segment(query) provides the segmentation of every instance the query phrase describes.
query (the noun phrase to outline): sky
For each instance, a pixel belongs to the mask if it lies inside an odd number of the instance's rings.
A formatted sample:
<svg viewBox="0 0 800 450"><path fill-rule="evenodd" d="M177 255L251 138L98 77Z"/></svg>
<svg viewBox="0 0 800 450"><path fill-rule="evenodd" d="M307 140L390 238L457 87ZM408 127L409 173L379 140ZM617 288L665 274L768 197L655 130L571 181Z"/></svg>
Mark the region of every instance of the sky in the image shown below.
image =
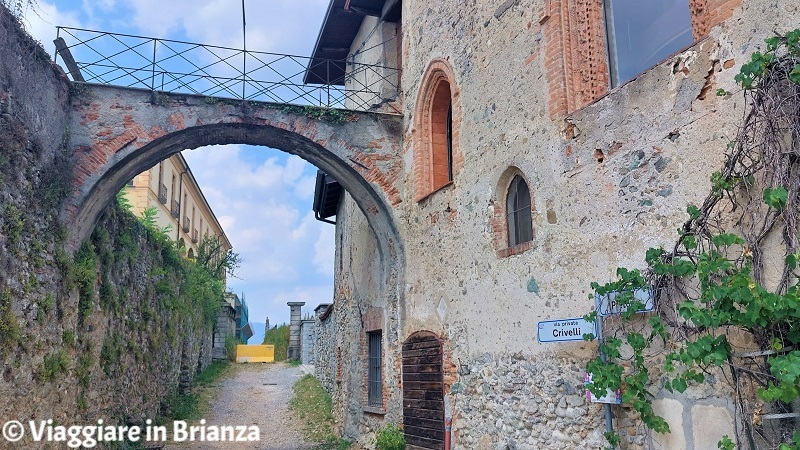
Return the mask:
<svg viewBox="0 0 800 450"><path fill-rule="evenodd" d="M274 149L241 145L225 145L188 150L183 153L209 203L242 261L236 278L229 278L228 289L244 296L249 306L251 322L264 322L268 316L272 325L289 322L289 301L304 301L303 313L312 313L317 304L331 302L333 290L334 226L314 220L312 208L316 168L298 157ZM242 48L242 1L236 0L36 0L37 8L25 12L25 27L52 55L57 25L194 42L237 48ZM329 0L246 0L246 24L247 49L307 56L312 52Z"/></svg>

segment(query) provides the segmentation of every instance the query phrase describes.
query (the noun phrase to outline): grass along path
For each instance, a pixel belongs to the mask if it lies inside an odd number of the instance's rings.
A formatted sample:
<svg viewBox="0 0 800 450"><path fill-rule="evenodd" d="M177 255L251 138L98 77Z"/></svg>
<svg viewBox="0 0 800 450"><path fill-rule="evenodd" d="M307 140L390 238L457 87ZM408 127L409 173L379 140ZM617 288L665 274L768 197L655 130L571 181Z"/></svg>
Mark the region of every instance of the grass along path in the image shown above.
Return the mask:
<svg viewBox="0 0 800 450"><path fill-rule="evenodd" d="M219 383L233 374L232 365L226 361L214 361L210 366L196 375L190 394L176 394L168 398L165 403L169 405L168 415L162 420L166 421L182 420L193 422L198 421L210 412L212 402L218 390Z"/></svg>
<svg viewBox="0 0 800 450"><path fill-rule="evenodd" d="M334 434L334 420L332 412L332 401L330 396L320 383L312 375L305 375L293 385L294 396L289 404L289 408L302 426L302 434L306 441L320 443L313 448L320 450L345 450L351 447L351 443L338 437Z"/></svg>

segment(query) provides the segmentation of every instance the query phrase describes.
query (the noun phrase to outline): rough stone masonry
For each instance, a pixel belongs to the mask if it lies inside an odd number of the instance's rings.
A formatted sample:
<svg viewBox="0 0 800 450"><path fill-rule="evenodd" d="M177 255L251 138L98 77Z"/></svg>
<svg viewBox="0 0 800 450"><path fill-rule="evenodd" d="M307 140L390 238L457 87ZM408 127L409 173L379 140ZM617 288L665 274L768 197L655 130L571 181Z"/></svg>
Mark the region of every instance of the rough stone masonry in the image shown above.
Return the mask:
<svg viewBox="0 0 800 450"><path fill-rule="evenodd" d="M620 86L609 85L601 2L575 0L455 1L429 2L405 0L397 23L364 18L349 53L357 61L402 60L403 166L404 192L394 209L405 254L404 289L400 305L367 295L359 288L370 285L379 269L370 267L375 245L367 223L349 199L337 213L336 289L332 314L321 325L318 346L327 359L319 358L320 375L333 392L335 410L345 435L367 441L384 423L405 421L399 401L406 402L401 361L404 342L416 333L431 332L440 337L444 355L440 365L445 387L443 403L452 417L452 448L533 449L596 448L603 445L604 422L600 405L586 403L582 388L585 362L596 353L596 345L581 343L537 343L536 324L540 321L580 317L592 309L590 281L611 282L617 267L644 267L644 253L649 247L670 246L690 204L700 204L710 190L710 174L721 167L727 143L735 136L744 105L733 78L766 37L796 28L797 3L789 1L689 1L693 43ZM682 396L654 387L655 409L666 418L673 433L663 436L648 432L629 408L614 406L615 427L624 438L620 448L711 449L724 434L735 435L734 402L721 377L711 377ZM435 134L435 87L444 80L448 85L452 115L452 181L432 186L431 136ZM382 307L384 410L366 408L364 344L369 313ZM505 195L512 177L520 175L531 189L533 240L517 247L508 245ZM735 95L713 95L720 88Z"/></svg>

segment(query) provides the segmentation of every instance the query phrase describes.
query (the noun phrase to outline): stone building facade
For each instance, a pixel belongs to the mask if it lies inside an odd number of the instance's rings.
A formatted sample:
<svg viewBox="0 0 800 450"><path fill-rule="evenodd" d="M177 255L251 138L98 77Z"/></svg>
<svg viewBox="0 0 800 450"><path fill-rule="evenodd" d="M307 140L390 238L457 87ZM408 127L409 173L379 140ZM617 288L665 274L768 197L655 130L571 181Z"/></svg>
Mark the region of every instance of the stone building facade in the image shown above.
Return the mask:
<svg viewBox="0 0 800 450"><path fill-rule="evenodd" d="M537 338L537 322L582 316L592 309L590 282L614 280L616 267L643 267L647 248L671 245L690 205L701 203L710 190L710 174L721 167L726 144L735 135L744 104L740 95L714 95L718 88L737 93L734 76L767 36L797 28L798 4L792 1L688 0L681 2L649 2L652 28L628 41L662 39L663 49L645 49L647 65L624 69L623 36L603 24L612 7L633 8L615 0L603 1L561 0L423 1L332 0L314 54L320 57L333 47L329 29L350 36L341 53L356 62L398 64L399 93L386 101L403 114L404 157L395 168L369 171L367 179L380 181L393 205L394 219L403 243L399 301L386 300L382 251L363 211L345 194L336 217L335 292L333 310L318 322L318 375L332 394L342 433L365 441L386 422L404 423L409 443L421 448L442 448L444 432L417 433L414 428L444 429L443 420L452 418L451 448L597 448L605 446L603 407L586 401L583 390L585 362L597 352L597 345L583 342L541 343ZM628 408L613 406L614 426L624 438L620 448L711 449L724 434L735 435L734 402L713 379L678 396L657 389L655 407L670 423L671 435L650 434ZM436 414L422 419L407 405L418 404L416 395L425 395ZM379 341L379 366L372 365L372 339ZM657 3L678 9L660 12ZM380 392L370 390L378 380Z"/></svg>

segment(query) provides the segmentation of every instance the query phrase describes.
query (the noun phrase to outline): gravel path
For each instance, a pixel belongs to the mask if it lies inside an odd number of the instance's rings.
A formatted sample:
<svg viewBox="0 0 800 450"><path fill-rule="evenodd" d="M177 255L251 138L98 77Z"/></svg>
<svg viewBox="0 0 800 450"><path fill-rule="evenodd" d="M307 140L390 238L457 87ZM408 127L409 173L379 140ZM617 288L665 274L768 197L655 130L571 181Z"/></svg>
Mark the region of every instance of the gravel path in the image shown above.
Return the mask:
<svg viewBox="0 0 800 450"><path fill-rule="evenodd" d="M274 364L237 364L231 369L235 372L220 383L218 392L212 400L212 409L206 418L206 426L237 425L257 425L261 432L261 442L198 442L167 445L166 450L184 450L188 448L203 450L297 450L310 449L314 446L303 441L298 425L291 423L288 403L292 396L291 386L304 374L300 367L291 367L282 362Z"/></svg>

